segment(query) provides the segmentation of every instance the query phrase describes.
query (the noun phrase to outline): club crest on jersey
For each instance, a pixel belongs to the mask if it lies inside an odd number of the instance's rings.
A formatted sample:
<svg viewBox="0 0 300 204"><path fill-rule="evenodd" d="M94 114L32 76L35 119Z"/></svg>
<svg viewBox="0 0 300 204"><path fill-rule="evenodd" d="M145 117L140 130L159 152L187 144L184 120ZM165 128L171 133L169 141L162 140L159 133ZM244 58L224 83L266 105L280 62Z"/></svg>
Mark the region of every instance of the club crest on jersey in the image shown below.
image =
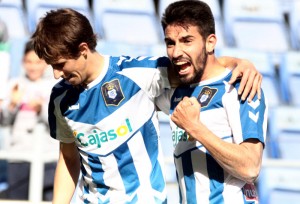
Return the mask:
<svg viewBox="0 0 300 204"><path fill-rule="evenodd" d="M212 98L213 98L217 91L217 89L208 87L203 87L198 97L197 98L202 107L203 107L207 106L210 102Z"/></svg>
<svg viewBox="0 0 300 204"><path fill-rule="evenodd" d="M118 79L115 79L102 85L101 89L104 100L107 106L110 105L118 106L123 99L125 98Z"/></svg>

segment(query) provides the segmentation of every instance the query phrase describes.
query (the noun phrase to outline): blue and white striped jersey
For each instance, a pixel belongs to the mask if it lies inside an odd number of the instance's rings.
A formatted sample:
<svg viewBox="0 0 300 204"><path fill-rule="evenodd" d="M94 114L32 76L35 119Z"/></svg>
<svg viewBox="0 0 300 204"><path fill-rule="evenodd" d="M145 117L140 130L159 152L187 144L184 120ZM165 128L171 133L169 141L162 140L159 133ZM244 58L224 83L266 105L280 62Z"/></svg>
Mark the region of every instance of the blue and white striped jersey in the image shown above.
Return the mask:
<svg viewBox="0 0 300 204"><path fill-rule="evenodd" d="M267 115L266 101L262 92L262 100L258 100L256 96L251 103L240 101L237 91L239 86L239 81L233 85L228 84L231 74L231 70L226 70L221 76L204 81L199 83L184 87L180 87L167 91L159 97L156 103L161 110L171 115L178 104L184 96L192 97L196 97L201 105L201 109L200 120L216 135L226 142L238 144L250 138L256 138L264 144L266 135ZM257 203L257 196L255 188L253 184L247 184L243 181L230 175L221 167L200 142L188 139L188 135L171 121L172 137L174 148L174 158L179 186L180 198L180 203L197 204L195 203L208 204L244 204Z"/></svg>
<svg viewBox="0 0 300 204"><path fill-rule="evenodd" d="M100 76L85 88L74 87L63 80L53 88L49 106L49 121L52 137L62 142L67 143L75 142L79 150L81 161L81 177L78 192L82 203L166 203L166 191L162 153L159 137L159 126L154 103L154 98L161 94L169 85L166 68L169 63L169 59L165 57L142 57L136 58L124 57L113 57L105 56L106 64Z"/></svg>

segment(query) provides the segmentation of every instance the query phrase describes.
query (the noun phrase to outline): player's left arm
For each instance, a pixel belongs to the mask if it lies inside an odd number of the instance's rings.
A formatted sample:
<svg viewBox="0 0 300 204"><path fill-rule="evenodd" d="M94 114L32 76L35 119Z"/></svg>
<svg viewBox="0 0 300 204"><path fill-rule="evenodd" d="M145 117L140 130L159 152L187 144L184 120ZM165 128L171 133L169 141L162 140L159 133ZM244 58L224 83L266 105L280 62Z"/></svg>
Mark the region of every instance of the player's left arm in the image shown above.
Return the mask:
<svg viewBox="0 0 300 204"><path fill-rule="evenodd" d="M237 79L241 77L241 79L240 86L238 90L238 94L241 95L241 99L244 100L248 99L248 102L251 102L255 95L256 94L257 94L259 99L261 98L261 91L262 75L249 60L231 57L225 56L218 58L219 62L224 66L233 69L232 76L229 82L230 84L234 83Z"/></svg>
<svg viewBox="0 0 300 204"><path fill-rule="evenodd" d="M75 190L80 172L80 162L79 153L76 146L74 142L72 143L64 143L60 142L60 151L59 158L57 164L54 181L53 198L53 199L52 203L55 204L70 203L71 200Z"/></svg>

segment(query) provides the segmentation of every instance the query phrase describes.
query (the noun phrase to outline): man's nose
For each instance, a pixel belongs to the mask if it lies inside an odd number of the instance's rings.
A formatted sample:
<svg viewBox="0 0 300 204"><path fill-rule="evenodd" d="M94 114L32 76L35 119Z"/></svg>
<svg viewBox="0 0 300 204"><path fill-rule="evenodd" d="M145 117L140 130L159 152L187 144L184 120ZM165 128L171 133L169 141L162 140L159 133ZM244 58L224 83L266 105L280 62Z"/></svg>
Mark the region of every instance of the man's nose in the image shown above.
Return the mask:
<svg viewBox="0 0 300 204"><path fill-rule="evenodd" d="M183 51L182 50L181 46L179 45L175 45L173 50L173 54L172 52L173 56L171 57L176 58L180 58L178 57L182 56Z"/></svg>
<svg viewBox="0 0 300 204"><path fill-rule="evenodd" d="M57 79L61 78L64 74L63 71L55 69L53 69L54 78Z"/></svg>

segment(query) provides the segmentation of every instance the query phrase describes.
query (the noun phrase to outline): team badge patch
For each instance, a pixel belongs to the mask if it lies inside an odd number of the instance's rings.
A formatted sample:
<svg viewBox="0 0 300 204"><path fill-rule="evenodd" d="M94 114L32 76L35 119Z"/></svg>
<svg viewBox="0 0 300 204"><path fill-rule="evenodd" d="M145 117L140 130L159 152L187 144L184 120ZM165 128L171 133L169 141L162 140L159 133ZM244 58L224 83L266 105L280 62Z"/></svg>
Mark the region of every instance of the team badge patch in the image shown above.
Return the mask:
<svg viewBox="0 0 300 204"><path fill-rule="evenodd" d="M116 79L102 85L101 89L104 100L107 106L111 105L118 106L123 99L125 98L118 79Z"/></svg>
<svg viewBox="0 0 300 204"><path fill-rule="evenodd" d="M207 106L210 102L212 98L213 98L217 91L217 89L213 88L215 89L207 87L203 87L203 88L200 93L197 99L198 99L198 100L202 107L203 107Z"/></svg>

